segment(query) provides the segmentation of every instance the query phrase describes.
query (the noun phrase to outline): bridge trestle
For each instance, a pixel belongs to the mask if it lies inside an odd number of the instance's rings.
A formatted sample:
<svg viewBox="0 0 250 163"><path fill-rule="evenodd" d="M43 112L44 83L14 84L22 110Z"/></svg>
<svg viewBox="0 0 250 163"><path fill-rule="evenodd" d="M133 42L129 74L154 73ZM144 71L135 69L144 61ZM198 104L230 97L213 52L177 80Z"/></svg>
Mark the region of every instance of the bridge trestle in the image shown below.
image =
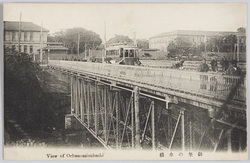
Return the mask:
<svg viewBox="0 0 250 163"><path fill-rule="evenodd" d="M198 105L199 100L190 102L191 100L171 94L164 93L160 94L154 94L154 90L150 91L139 85L122 84L115 80L110 80L103 78L94 77L93 75L84 75L68 73L71 78L71 115L108 149L128 149L137 150L141 149L162 150L172 150L195 151L203 150L214 151L241 151L246 149L246 133L242 133L241 128L224 124L210 116L210 110L206 108L208 104Z"/></svg>

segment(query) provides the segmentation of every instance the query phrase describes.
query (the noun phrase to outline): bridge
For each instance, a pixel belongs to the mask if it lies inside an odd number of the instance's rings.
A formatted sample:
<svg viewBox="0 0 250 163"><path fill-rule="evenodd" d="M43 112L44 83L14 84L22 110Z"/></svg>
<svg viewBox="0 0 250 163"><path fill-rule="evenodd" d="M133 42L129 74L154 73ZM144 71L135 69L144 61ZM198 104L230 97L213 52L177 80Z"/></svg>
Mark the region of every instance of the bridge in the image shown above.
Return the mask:
<svg viewBox="0 0 250 163"><path fill-rule="evenodd" d="M244 151L246 148L246 77L241 77L224 75L219 73L203 73L192 71L186 71L170 69L144 67L138 66L116 65L97 63L55 60L49 60L48 67L68 76L71 81L71 114L65 117L65 124L67 128L75 121L83 126L108 149L136 149L169 150L188 150L196 151L200 150L217 151Z"/></svg>

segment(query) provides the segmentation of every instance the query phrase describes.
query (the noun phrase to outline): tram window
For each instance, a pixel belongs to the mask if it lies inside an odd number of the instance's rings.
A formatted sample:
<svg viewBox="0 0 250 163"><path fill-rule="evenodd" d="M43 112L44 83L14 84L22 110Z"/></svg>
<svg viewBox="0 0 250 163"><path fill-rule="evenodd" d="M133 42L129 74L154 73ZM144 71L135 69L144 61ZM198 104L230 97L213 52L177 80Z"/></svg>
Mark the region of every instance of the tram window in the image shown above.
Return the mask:
<svg viewBox="0 0 250 163"><path fill-rule="evenodd" d="M134 57L134 50L130 50L129 57Z"/></svg>
<svg viewBox="0 0 250 163"><path fill-rule="evenodd" d="M128 50L125 50L125 57L128 57Z"/></svg>

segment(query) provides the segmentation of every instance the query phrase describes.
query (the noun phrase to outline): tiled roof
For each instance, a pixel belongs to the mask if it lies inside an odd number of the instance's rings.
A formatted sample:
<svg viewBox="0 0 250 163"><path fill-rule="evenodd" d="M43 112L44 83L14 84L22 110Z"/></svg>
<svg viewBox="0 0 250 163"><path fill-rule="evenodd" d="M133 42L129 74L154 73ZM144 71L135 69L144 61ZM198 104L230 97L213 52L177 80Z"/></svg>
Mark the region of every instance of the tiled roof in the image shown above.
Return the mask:
<svg viewBox="0 0 250 163"><path fill-rule="evenodd" d="M188 30L177 30L169 32L159 34L155 36L151 37L152 38L156 38L170 36L178 36L176 35L181 36L181 35L184 36L203 36L201 35L205 36L220 35L226 35L235 34L238 32L232 32L216 31L204 31Z"/></svg>
<svg viewBox="0 0 250 163"><path fill-rule="evenodd" d="M41 31L41 26L35 24L31 22L21 22L21 31ZM19 22L17 21L4 21L4 30L17 31L19 30ZM49 30L44 28L42 28L43 32L49 32Z"/></svg>

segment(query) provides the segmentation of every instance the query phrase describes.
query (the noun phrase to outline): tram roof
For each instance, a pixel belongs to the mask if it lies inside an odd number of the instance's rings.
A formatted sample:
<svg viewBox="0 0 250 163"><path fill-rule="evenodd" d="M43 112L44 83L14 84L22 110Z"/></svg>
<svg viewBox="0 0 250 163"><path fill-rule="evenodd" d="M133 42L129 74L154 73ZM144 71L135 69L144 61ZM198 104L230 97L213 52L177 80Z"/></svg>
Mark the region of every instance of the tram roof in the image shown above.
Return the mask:
<svg viewBox="0 0 250 163"><path fill-rule="evenodd" d="M106 48L106 50L119 50L120 48L129 49L138 49L138 48L134 46L123 45L119 45L117 46L111 46Z"/></svg>

